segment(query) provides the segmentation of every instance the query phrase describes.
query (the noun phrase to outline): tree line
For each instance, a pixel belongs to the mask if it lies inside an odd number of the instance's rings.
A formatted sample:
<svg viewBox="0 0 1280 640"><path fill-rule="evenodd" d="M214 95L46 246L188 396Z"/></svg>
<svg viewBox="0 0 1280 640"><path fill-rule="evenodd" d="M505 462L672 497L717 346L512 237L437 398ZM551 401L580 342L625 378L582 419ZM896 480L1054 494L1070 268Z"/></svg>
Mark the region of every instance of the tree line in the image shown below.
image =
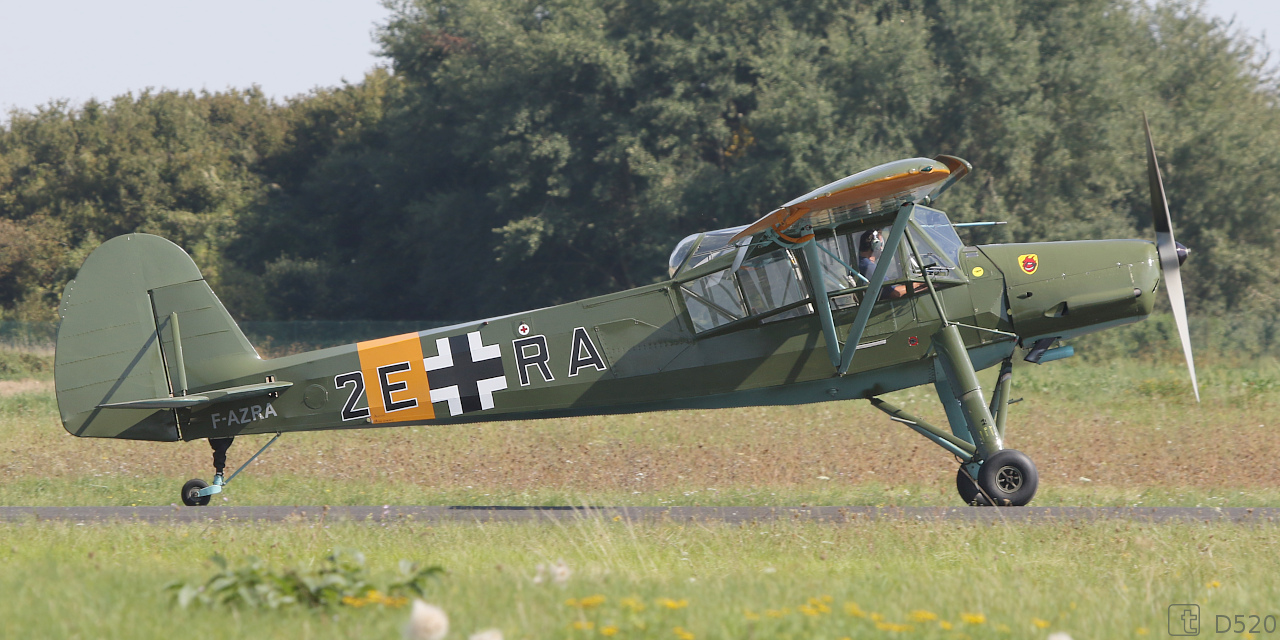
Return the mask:
<svg viewBox="0 0 1280 640"><path fill-rule="evenodd" d="M670 248L687 233L746 223L811 188L887 160L947 153L970 159L976 170L938 203L955 221L1006 220L1007 226L970 232L974 243L1152 236L1140 113L1151 117L1179 239L1194 251L1184 270L1192 313L1268 323L1280 308L1280 154L1278 88L1259 44L1186 1L1145 4L1132 0L827 0L706 2L691 0L411 0L397 3L376 39L389 64L357 82L276 102L256 88L212 93L145 91L78 105L55 101L35 110L13 111L0 131L0 300L6 319L52 320L62 288L94 246L117 234L142 231L165 235L191 252L234 315L244 319L465 319L558 303L663 279Z"/></svg>

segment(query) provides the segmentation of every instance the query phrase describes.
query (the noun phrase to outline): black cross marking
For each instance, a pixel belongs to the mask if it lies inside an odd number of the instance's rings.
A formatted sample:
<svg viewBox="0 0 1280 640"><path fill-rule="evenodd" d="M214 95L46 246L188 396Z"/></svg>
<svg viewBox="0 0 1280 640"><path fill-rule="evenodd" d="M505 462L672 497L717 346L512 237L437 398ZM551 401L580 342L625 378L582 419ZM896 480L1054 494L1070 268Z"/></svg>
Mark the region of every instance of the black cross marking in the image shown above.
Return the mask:
<svg viewBox="0 0 1280 640"><path fill-rule="evenodd" d="M477 381L486 379L505 376L501 357L477 361L473 361L467 334L447 338L453 359L453 366L428 372L430 386L438 390L457 385L463 414L482 409Z"/></svg>

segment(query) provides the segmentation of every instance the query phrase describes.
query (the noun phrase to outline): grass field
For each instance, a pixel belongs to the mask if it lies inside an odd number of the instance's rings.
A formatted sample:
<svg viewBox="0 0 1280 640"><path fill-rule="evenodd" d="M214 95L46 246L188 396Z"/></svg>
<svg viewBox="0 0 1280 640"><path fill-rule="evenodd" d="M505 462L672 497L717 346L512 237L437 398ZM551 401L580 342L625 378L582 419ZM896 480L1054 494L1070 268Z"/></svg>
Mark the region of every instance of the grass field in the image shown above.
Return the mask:
<svg viewBox="0 0 1280 640"><path fill-rule="evenodd" d="M368 524L228 526L189 526L29 524L0 526L6 544L0 554L0 635L9 638L395 638L408 612L384 607L274 610L176 607L163 588L172 580L203 581L216 570L205 558L217 551L236 564L253 554L275 567L302 567L318 561L336 547L362 550L374 574L391 572L401 558L442 565L449 571L426 595L450 614L456 639L486 628L499 628L507 638L604 638L696 638L1041 638L1062 630L1077 638L1165 637L1169 604L1199 602L1203 616L1280 614L1280 585L1273 579L1277 532L1273 526L1092 524L1013 527L942 523L879 522L832 526L785 523L749 526L632 525L589 518L565 525ZM536 565L562 560L573 572L563 585L535 582ZM601 603L585 608L565 602L603 595Z"/></svg>
<svg viewBox="0 0 1280 640"><path fill-rule="evenodd" d="M449 572L428 597L451 613L454 639L494 626L510 638L841 638L845 637L1042 638L1059 629L1081 638L1165 637L1169 604L1198 602L1206 630L1218 615L1280 614L1280 584L1274 579L1277 527L1106 522L1013 526L960 523L866 522L835 526L783 522L748 526L643 524L586 519L568 525L282 524L252 526L35 523L0 525L0 637L119 638L183 637L394 638L407 610L371 607L325 611L175 608L162 588L172 580L205 581L216 569L206 558L217 551L236 564L256 555L275 568L310 566L338 547L364 551L374 572L392 572L400 558L443 565ZM956 505L953 459L861 401L822 405L286 435L227 489L225 504ZM1138 361L1097 364L1067 361L1017 369L1007 445L1027 452L1040 467L1039 505L1280 506L1280 437L1274 415L1280 396L1280 366L1271 361L1201 365L1203 403L1195 404L1181 368ZM47 373L0 381L0 505L168 505L188 477L210 477L209 449L204 442L159 444L77 439L62 431ZM894 402L943 424L932 388L893 393ZM564 587L534 583L535 565L563 559L574 572ZM236 466L268 438L237 440L229 461ZM598 595L604 601L585 609L564 602Z"/></svg>
<svg viewBox="0 0 1280 640"><path fill-rule="evenodd" d="M256 461L223 495L230 504L585 504L652 505L679 504L836 504L955 505L955 462L948 454L859 400L803 406L680 412L456 426L288 434ZM1280 506L1280 421L1273 418L1280 399L1280 366L1268 361L1239 366L1220 363L1201 367L1203 403L1195 404L1181 368L1136 362L1096 365L1069 361L1017 369L1013 396L1026 399L1012 407L1006 445L1026 452L1039 466L1041 490L1035 505L1092 505ZM49 381L0 382L0 505L141 505L174 503L185 479L211 476L209 447L204 443L151 443L73 438L61 428ZM940 424L946 424L931 387L891 394L894 401ZM237 440L229 462L236 466L270 438L255 436Z"/></svg>

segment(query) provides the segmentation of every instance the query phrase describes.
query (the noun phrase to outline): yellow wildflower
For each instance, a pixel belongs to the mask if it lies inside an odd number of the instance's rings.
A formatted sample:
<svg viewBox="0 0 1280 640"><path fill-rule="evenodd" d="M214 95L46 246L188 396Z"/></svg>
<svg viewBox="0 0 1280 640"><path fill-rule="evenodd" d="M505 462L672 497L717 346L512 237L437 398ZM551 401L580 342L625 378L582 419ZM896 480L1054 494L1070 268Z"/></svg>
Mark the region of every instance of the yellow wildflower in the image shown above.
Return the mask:
<svg viewBox="0 0 1280 640"><path fill-rule="evenodd" d="M622 607L636 613L642 612L646 609L646 605L636 597L627 597L622 599L618 602Z"/></svg>
<svg viewBox="0 0 1280 640"><path fill-rule="evenodd" d="M936 620L938 619L937 614L926 610L918 610L910 611L909 617L916 622L926 622Z"/></svg>
<svg viewBox="0 0 1280 640"><path fill-rule="evenodd" d="M1139 627L1135 630L1135 634L1142 636L1148 635L1149 631L1146 627Z"/></svg>
<svg viewBox="0 0 1280 640"><path fill-rule="evenodd" d="M966 624L977 625L985 623L986 619L985 615L981 613L962 613L961 618Z"/></svg>
<svg viewBox="0 0 1280 640"><path fill-rule="evenodd" d="M877 613L870 613L870 619L875 622L880 622L884 620L884 615Z"/></svg>
<svg viewBox="0 0 1280 640"><path fill-rule="evenodd" d="M1217 580L1213 580L1206 585L1208 589L1216 589L1221 587L1221 583Z"/></svg>
<svg viewBox="0 0 1280 640"><path fill-rule="evenodd" d="M951 622L944 620L939 620L939 627L945 630L949 630L953 629L953 625Z"/></svg>
<svg viewBox="0 0 1280 640"><path fill-rule="evenodd" d="M619 631L618 627L611 625L600 628L600 634L609 637L616 635Z"/></svg>
<svg viewBox="0 0 1280 640"><path fill-rule="evenodd" d="M598 606L606 601L606 597L598 594L578 599L571 598L565 601L565 606L587 609L593 608Z"/></svg>
<svg viewBox="0 0 1280 640"><path fill-rule="evenodd" d="M579 620L572 623L571 627L576 630L590 630L595 627L593 622L587 621Z"/></svg>
<svg viewBox="0 0 1280 640"><path fill-rule="evenodd" d="M856 602L846 602L843 607L845 612L849 615L861 618L867 617L867 614L859 606Z"/></svg>
<svg viewBox="0 0 1280 640"><path fill-rule="evenodd" d="M686 630L681 627L676 626L673 631L676 636L681 640L694 640L696 635Z"/></svg>
<svg viewBox="0 0 1280 640"><path fill-rule="evenodd" d="M1034 626L1040 629L1044 629L1050 626L1050 622L1042 619L1033 617L1031 621Z"/></svg>
<svg viewBox="0 0 1280 640"><path fill-rule="evenodd" d="M678 601L667 598L662 598L658 600L658 604L669 609L679 609L687 607L689 603L687 599L682 599Z"/></svg>
<svg viewBox="0 0 1280 640"><path fill-rule="evenodd" d="M816 598L810 598L807 604L819 614L830 613L830 609L822 599Z"/></svg>
<svg viewBox="0 0 1280 640"><path fill-rule="evenodd" d="M760 616L749 609L744 611L744 616L746 620L751 621L758 621L760 618Z"/></svg>
<svg viewBox="0 0 1280 640"><path fill-rule="evenodd" d="M775 610L771 609L766 611L766 616L773 618L780 618L784 617L790 613L789 609L784 607L783 609L779 610Z"/></svg>
<svg viewBox="0 0 1280 640"><path fill-rule="evenodd" d="M815 608L806 604L804 605L800 605L797 609L803 614L809 616L817 616L821 613Z"/></svg>
<svg viewBox="0 0 1280 640"><path fill-rule="evenodd" d="M883 631L900 632L904 632L913 630L912 625L883 622L876 622L876 628Z"/></svg>

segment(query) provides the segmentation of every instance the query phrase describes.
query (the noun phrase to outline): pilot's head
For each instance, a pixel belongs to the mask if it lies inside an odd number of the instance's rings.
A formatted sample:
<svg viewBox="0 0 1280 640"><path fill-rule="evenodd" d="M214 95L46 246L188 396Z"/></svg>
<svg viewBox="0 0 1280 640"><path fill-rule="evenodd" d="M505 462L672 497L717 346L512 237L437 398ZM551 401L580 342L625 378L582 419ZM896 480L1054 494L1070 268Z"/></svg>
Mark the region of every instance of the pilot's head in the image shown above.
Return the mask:
<svg viewBox="0 0 1280 640"><path fill-rule="evenodd" d="M873 257L875 252L881 248L883 244L878 231L873 229L863 233L859 241L859 255L863 257Z"/></svg>

